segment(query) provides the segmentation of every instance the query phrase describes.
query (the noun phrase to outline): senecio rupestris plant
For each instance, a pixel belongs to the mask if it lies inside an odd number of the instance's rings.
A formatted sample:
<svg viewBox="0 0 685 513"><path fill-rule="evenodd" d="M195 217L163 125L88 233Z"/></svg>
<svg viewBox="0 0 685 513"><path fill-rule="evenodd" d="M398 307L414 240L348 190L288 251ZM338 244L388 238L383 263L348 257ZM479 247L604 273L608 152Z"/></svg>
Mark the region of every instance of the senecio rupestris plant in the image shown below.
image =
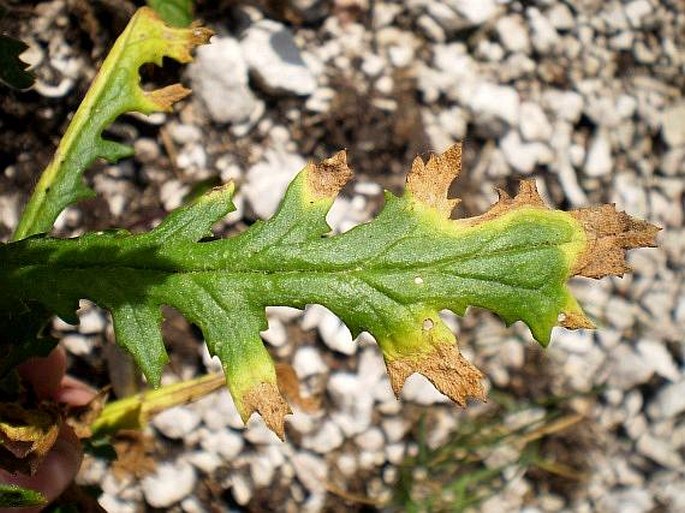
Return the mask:
<svg viewBox="0 0 685 513"><path fill-rule="evenodd" d="M654 245L657 228L606 205L565 212L547 208L531 180L522 181L514 198L499 190L499 201L481 216L455 220L449 218L459 200L448 198L448 187L461 169L461 145L454 145L441 154L414 160L401 196L386 192L384 208L373 221L334 236L324 218L341 188L352 176L343 151L319 163L310 162L292 181L276 214L267 221L255 223L240 235L209 241L212 226L234 208L231 199L236 185L227 183L172 213L150 232L133 235L125 230L89 233L69 240L47 236L62 209L93 194L83 183L82 174L98 157L113 162L132 153L130 147L103 138L102 131L122 113L165 111L190 92L178 84L147 92L140 87L138 69L146 62L160 63L164 56L188 63L192 48L207 41L212 33L201 27L174 28L164 25L151 9L143 8L138 11L109 54L28 203L12 241L0 246L0 329L5 372L27 356L54 346L54 341L40 337L41 329L53 313L73 324L79 299L88 299L111 311L117 342L133 356L151 385L158 387L167 356L160 330L162 305L171 305L202 330L210 351L221 359L227 384L244 421L257 411L272 430L283 438L285 417L290 410L279 389L275 367L258 333L266 328L265 306L284 305L302 308L311 303L327 306L356 333L368 330L376 339L384 356L393 391L398 394L408 376L418 371L458 404L465 405L469 398L485 399L482 373L458 351L455 337L437 314L446 308L462 316L469 305L490 309L508 324L521 320L529 326L534 338L546 347L555 324L571 329L593 327L566 284L573 275L597 278L629 272L624 256L626 249Z"/></svg>

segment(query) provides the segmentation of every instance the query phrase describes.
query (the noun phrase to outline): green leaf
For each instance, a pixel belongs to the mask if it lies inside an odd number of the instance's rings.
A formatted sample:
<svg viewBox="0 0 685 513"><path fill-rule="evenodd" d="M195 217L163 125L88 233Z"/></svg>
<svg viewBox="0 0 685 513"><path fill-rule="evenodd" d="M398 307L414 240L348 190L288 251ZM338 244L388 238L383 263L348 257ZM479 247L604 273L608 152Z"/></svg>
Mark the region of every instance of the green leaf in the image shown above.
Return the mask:
<svg viewBox="0 0 685 513"><path fill-rule="evenodd" d="M186 27L190 25L193 20L193 14L194 6L192 0L147 0L147 5L154 9L167 24L178 27Z"/></svg>
<svg viewBox="0 0 685 513"><path fill-rule="evenodd" d="M60 212L69 205L95 194L83 184L82 174L96 159L101 158L112 162L132 154L132 147L102 138L102 131L121 114L134 111L146 114L161 111L170 111L174 103L191 92L178 84L151 91L145 91L140 86L139 68L146 63L154 63L161 66L164 56L186 63L192 60L190 52L195 46L206 43L212 33L207 29L197 27L189 29L167 27L151 9L144 7L137 11L109 53L91 87L72 120L52 160L44 171L18 225L12 240L18 240L35 234L49 231Z"/></svg>
<svg viewBox="0 0 685 513"><path fill-rule="evenodd" d="M522 319L539 342L547 345L553 325L575 328L591 326L566 285L573 274L596 277L625 271L624 249L654 244L656 228L607 206L565 213L545 207L532 181L523 182L515 199L501 193L499 202L480 217L450 221L449 215L456 201L447 198L447 188L460 168L462 147L456 145L442 155L415 161L402 197L386 193L386 205L375 220L333 237L324 218L339 190L351 175L342 152L320 164L309 163L291 184L277 213L269 221L256 223L239 236L199 243L214 223L232 210L232 186L216 189L190 205L173 212L156 228L147 234L95 233L68 240L35 237L0 247L0 283L5 303L38 301L59 315L71 315L78 299L87 298L111 311L118 342L132 353L153 385L158 385L166 356L159 329L162 305L170 305L202 329L211 352L219 356L236 405L244 419L257 410L273 430L283 435L283 418L289 409L278 391L275 369L258 333L267 327L264 310L268 305L286 305L301 308L314 303L328 307L344 321L355 334L365 330L374 335L382 350L396 394L411 373L420 372L457 403L464 404L468 397L483 398L482 374L457 350L455 337L437 314L445 307L462 316L469 305L488 308L509 323Z"/></svg>
<svg viewBox="0 0 685 513"><path fill-rule="evenodd" d="M0 484L0 507L11 508L19 508L37 506L41 506L46 504L46 499L40 492L33 490L24 488L14 485Z"/></svg>
<svg viewBox="0 0 685 513"><path fill-rule="evenodd" d="M29 65L20 60L19 55L29 47L23 42L0 34L0 82L17 89L27 89L33 85L34 79L32 75L25 71Z"/></svg>

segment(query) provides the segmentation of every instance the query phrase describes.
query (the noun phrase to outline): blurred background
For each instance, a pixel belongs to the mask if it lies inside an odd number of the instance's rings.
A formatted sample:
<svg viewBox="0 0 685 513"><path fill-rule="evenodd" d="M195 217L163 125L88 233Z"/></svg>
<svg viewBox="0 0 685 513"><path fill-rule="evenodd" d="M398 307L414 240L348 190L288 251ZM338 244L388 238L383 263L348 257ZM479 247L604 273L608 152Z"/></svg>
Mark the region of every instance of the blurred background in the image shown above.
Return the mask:
<svg viewBox="0 0 685 513"><path fill-rule="evenodd" d="M63 237L117 226L140 232L154 226L167 212L211 187L234 179L238 186L235 211L218 227L217 234L232 235L274 212L289 180L310 159L322 159L343 148L357 176L336 201L328 220L338 233L371 219L382 205L382 189L400 192L413 158L464 141L464 169L452 192L463 200L457 216L482 214L495 199L495 186L514 192L519 179L533 177L548 204L565 209L610 202L631 214L661 226L660 248L631 251L628 259L635 272L623 278L573 281L572 288L599 330L555 330L550 348L542 350L522 324L507 328L490 313L471 309L463 320L445 312L463 351L489 378L489 402L460 410L419 375L408 380L399 402L393 397L378 348L368 335L355 341L336 317L322 307L269 309L265 343L277 361L294 371L293 415L286 421L286 442L280 442L255 416L244 430L227 391L157 415L142 437L124 437L115 443L119 460L87 455L79 480L97 495L106 512L332 512L343 511L676 513L685 511L685 318L683 196L685 172L685 5L679 0L406 0L197 1L196 17L216 32L211 45L199 49L195 63L185 68L171 62L141 69L147 87L182 81L195 92L169 115L125 116L114 123L108 135L135 146L136 156L113 166L99 163L86 177L99 196L64 212L54 232ZM140 2L101 0L56 0L44 2L4 2L8 14L0 20L1 30L30 44L25 56L37 78L35 88L23 93L4 91L0 103L0 236L7 241L25 201L107 51ZM78 327L56 320L53 327L69 354L71 373L98 387L112 382L115 397L138 391L141 379L115 347L108 313L83 301ZM172 360L164 379L168 384L219 369L208 355L199 331L170 309L163 329Z"/></svg>

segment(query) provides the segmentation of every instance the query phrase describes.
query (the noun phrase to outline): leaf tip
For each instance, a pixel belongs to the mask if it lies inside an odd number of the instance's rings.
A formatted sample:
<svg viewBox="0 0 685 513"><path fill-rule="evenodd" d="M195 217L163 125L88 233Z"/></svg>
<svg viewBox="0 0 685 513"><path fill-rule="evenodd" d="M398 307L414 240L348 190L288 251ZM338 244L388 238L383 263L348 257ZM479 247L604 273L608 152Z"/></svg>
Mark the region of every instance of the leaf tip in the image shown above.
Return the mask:
<svg viewBox="0 0 685 513"><path fill-rule="evenodd" d="M307 188L314 199L317 200L334 198L339 192L349 181L352 178L353 174L347 163L347 155L345 149L338 152L333 156L318 163L310 163L307 169Z"/></svg>
<svg viewBox="0 0 685 513"><path fill-rule="evenodd" d="M437 344L431 352L393 359L387 362L388 375L395 395L399 397L402 388L407 378L417 372L425 376L442 393L461 406L465 406L469 397L485 401L486 395L483 383L484 376L478 369L461 354L455 345L449 344Z"/></svg>
<svg viewBox="0 0 685 513"><path fill-rule="evenodd" d="M173 104L179 101L187 96L191 93L190 89L186 88L180 84L173 84L163 88L151 91L144 92L145 98L155 106L150 111L161 111L168 112L172 110Z"/></svg>
<svg viewBox="0 0 685 513"><path fill-rule="evenodd" d="M214 31L206 27L197 25L190 28L190 44L194 47L209 43L210 38L214 35Z"/></svg>
<svg viewBox="0 0 685 513"><path fill-rule="evenodd" d="M661 229L653 224L632 217L623 211L619 211L612 204L576 210L569 213L581 224L587 239L586 249L578 256L572 269L572 275L584 276L591 278L599 278L610 275L620 276L633 270L626 263L625 256L626 250L644 247L653 247L657 245L656 237Z"/></svg>
<svg viewBox="0 0 685 513"><path fill-rule="evenodd" d="M461 172L462 162L462 143L456 143L439 155L431 154L426 164L422 158L417 156L413 162L411 170L407 176L406 183L406 189L417 201L435 209L444 217L449 218L454 208L461 200L448 198L448 192L451 184Z"/></svg>
<svg viewBox="0 0 685 513"><path fill-rule="evenodd" d="M240 412L242 418L245 424L252 414L256 412L261 416L268 428L272 431L283 441L285 437L285 416L293 412L290 407L281 394L277 386L272 383L263 382L249 389L242 397Z"/></svg>
<svg viewBox="0 0 685 513"><path fill-rule="evenodd" d="M558 320L558 325L568 329L593 329L597 326L582 312L566 311L560 314Z"/></svg>

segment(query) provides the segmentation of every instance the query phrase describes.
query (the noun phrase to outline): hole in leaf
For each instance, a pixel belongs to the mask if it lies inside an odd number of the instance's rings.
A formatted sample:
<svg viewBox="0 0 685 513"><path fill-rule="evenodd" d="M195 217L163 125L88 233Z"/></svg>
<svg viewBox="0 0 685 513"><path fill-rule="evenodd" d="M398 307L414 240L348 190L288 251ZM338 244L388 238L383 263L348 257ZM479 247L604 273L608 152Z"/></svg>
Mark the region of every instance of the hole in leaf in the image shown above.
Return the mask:
<svg viewBox="0 0 685 513"><path fill-rule="evenodd" d="M178 78L181 73L182 65L176 61L164 56L161 67L153 63L147 63L142 65L139 69L139 73L141 80L141 88L146 91L152 91L173 84L178 83Z"/></svg>
<svg viewBox="0 0 685 513"><path fill-rule="evenodd" d="M432 319L428 318L423 321L423 329L424 331L428 331L432 329L434 326L434 322Z"/></svg>

